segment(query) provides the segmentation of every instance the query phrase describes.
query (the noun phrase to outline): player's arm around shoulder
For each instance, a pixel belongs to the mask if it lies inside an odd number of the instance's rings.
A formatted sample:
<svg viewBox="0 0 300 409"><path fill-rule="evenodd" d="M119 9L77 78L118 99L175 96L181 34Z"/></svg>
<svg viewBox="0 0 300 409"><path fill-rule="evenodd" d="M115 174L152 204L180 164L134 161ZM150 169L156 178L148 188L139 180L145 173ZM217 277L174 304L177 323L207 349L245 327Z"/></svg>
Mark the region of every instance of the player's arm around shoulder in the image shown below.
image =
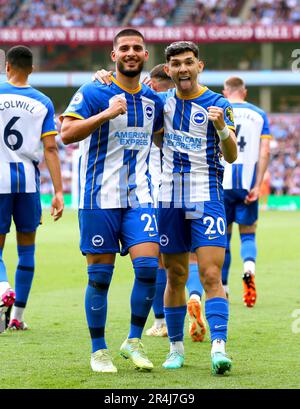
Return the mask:
<svg viewBox="0 0 300 409"><path fill-rule="evenodd" d="M212 121L219 137L220 138L222 154L223 154L225 160L229 163L233 163L237 158L238 153L237 146L237 142L235 132L234 130L232 108L229 105L224 111L223 107L217 106L209 106L208 109L208 119ZM231 116L231 118L227 118Z"/></svg>
<svg viewBox="0 0 300 409"><path fill-rule="evenodd" d="M127 104L125 98L120 96L115 96L112 101L109 107L101 111L101 107L94 107L101 112L94 114L92 110L91 96L84 88L78 91L74 96L65 112L60 118L62 122L61 135L63 143L67 145L73 143L83 140L90 135L104 123L127 112Z"/></svg>
<svg viewBox="0 0 300 409"><path fill-rule="evenodd" d="M64 203L61 172L59 157L57 145L55 139L55 135L51 134L43 137L42 140L44 147L44 154L46 163L49 170L53 185L55 194L52 200L51 209L51 215L54 219L54 221L58 220L62 216L64 208Z"/></svg>

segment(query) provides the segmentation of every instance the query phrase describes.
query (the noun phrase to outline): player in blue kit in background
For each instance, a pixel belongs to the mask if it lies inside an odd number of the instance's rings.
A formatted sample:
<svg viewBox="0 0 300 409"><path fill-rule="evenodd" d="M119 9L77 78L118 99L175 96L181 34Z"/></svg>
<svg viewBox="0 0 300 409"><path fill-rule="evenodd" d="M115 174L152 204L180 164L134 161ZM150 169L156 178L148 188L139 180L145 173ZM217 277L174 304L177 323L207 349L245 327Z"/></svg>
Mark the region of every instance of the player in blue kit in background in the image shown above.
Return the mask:
<svg viewBox="0 0 300 409"><path fill-rule="evenodd" d="M108 86L95 82L85 84L74 96L63 116L62 129L62 140L67 144L80 141L79 177L80 187L79 215L80 235L80 249L87 259L89 280L86 292L85 303L86 315L92 343L91 368L97 372L118 372L109 354L105 339L105 327L107 311L107 295L114 267L115 257L119 251L119 240L122 245L122 254L130 253L135 273L135 279L131 297L131 318L129 335L122 345L120 351L122 356L130 359L136 368L151 370L153 365L144 352L141 340L142 332L150 310L155 291L155 283L158 265L159 241L155 211L152 198L148 164L152 134L162 128L163 120L163 104L157 95L148 87L139 83L140 75L148 55L142 34L135 29L125 29L118 33L114 40L111 58L116 64L116 75L112 78L113 84Z"/></svg>
<svg viewBox="0 0 300 409"><path fill-rule="evenodd" d="M233 162L237 156L237 149L231 105L224 97L211 91L207 88L198 84L198 75L203 69L204 64L198 58L198 48L193 42L175 42L166 48L166 71L176 85L176 90L170 90L165 95L164 113L163 160L162 182L160 190L159 228L160 236L160 249L167 272L167 285L164 298L165 314L170 342L170 351L163 366L168 369L179 369L184 363L184 350L183 341L186 310L185 287L188 276L189 251L195 251L198 261L201 279L206 295L205 313L210 329L212 345L211 353L213 374L222 374L231 369L231 361L225 353L225 344L227 339L228 305L221 279L221 270L224 260L226 241L226 224L222 184L223 167L220 161L220 147L226 161Z"/></svg>
<svg viewBox="0 0 300 409"><path fill-rule="evenodd" d="M39 189L40 185L38 165L40 143L42 139L46 163L53 183L55 195L52 201L51 213L56 221L62 216L64 206L59 158L55 137L57 133L54 117L54 108L51 100L46 96L28 84L28 77L33 69L33 57L30 49L23 46L12 47L7 53L6 62L6 73L8 81L0 85L0 132L3 137L0 138L0 279L0 332L4 330L9 308L15 302L8 325L10 329L21 330L26 330L27 326L24 320L24 312L28 299L33 279L35 264L35 244L36 230L41 220L41 207ZM12 216L16 227L16 232L18 256L18 264L15 276L15 294L8 282L6 270L2 256L6 235L10 230Z"/></svg>
<svg viewBox="0 0 300 409"><path fill-rule="evenodd" d="M244 265L242 278L244 290L243 300L246 307L254 307L257 297L254 277L257 252L256 239L256 231L258 215L258 206L259 192L265 172L268 166L270 154L270 141L271 137L266 113L258 107L245 101L247 94L244 81L238 77L230 77L225 81L223 94L229 100L233 107L238 143L238 157L234 164L226 163L223 183L227 224L227 243L222 275L223 284L227 293L229 292L228 277L231 260L230 245L233 221L239 225L241 244L241 255Z"/></svg>

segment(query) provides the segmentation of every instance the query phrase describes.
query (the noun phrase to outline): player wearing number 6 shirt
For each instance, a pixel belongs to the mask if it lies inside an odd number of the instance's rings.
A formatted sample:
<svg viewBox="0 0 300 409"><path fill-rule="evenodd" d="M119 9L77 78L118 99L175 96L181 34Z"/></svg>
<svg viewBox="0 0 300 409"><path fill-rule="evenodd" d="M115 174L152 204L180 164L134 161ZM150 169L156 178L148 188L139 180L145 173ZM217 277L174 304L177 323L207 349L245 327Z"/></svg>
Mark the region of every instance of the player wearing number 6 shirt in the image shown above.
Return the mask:
<svg viewBox="0 0 300 409"><path fill-rule="evenodd" d="M119 251L119 240L122 245L122 254L130 253L135 273L135 279L131 297L131 319L129 335L122 345L120 352L123 357L130 359L137 368L151 370L153 365L144 352L141 340L142 332L150 311L155 291L155 283L158 265L159 241L154 207L151 192L151 182L148 166L152 134L162 128L163 104L157 95L148 87L139 83L140 74L148 55L141 32L131 29L125 29L118 33L114 40L111 56L116 65L116 76L112 78L112 86L101 85L98 81L86 84L77 92L63 115L62 138L66 144L81 140L79 166L80 198L79 203L80 249L87 259L89 278L85 301L86 315L92 343L91 368L97 372L116 372L117 368L113 364L108 351L104 335L107 310L107 295L114 267L115 257Z"/></svg>
<svg viewBox="0 0 300 409"><path fill-rule="evenodd" d="M28 299L34 272L35 234L41 218L41 206L39 192L39 172L38 167L40 142L42 139L46 162L49 169L55 191L55 195L52 201L51 213L55 221L61 217L63 210L63 200L60 167L55 137L57 133L54 118L54 109L51 100L45 95L31 87L28 83L28 77L32 71L32 53L27 47L17 46L10 49L7 54L6 65L7 82L0 84L0 333L5 327L3 312L7 315L9 307L15 302L9 325L11 329L23 330L27 328L23 318L24 310ZM9 231L12 216L16 227L19 260L15 277L15 285L16 295L10 288L2 255L6 235Z"/></svg>
<svg viewBox="0 0 300 409"><path fill-rule="evenodd" d="M227 234L227 243L222 275L223 284L228 294L228 276L231 258L230 249L230 242L232 230L232 223L236 222L239 226L241 242L241 256L244 262L243 283L244 291L243 298L244 304L248 307L253 307L256 301L256 289L254 280L256 256L257 252L255 237L258 214L258 203L259 191L269 160L269 152L270 134L267 116L265 112L256 106L245 101L247 93L243 80L238 77L230 77L225 81L223 93L232 104L234 113L238 143L238 157L234 164L226 164L223 183L226 214L228 227Z"/></svg>
<svg viewBox="0 0 300 409"><path fill-rule="evenodd" d="M165 69L176 85L176 89L168 91L164 96L164 130L162 150L163 156L162 179L160 191L159 225L160 239L160 248L167 273L167 284L164 296L165 315L170 343L170 351L163 365L166 369L177 369L184 365L183 333L186 310L185 287L188 276L189 251L196 251L201 280L206 294L206 303L205 310L210 329L212 345L211 355L213 373L222 374L231 369L231 360L225 355L225 343L227 339L228 306L221 280L221 269L224 259L226 240L226 226L222 184L223 167L220 162L220 145L226 161L232 162L236 159L237 151L231 105L225 98L198 84L198 75L203 69L203 62L198 59L198 48L194 43L182 41L170 44L165 50L166 62Z"/></svg>

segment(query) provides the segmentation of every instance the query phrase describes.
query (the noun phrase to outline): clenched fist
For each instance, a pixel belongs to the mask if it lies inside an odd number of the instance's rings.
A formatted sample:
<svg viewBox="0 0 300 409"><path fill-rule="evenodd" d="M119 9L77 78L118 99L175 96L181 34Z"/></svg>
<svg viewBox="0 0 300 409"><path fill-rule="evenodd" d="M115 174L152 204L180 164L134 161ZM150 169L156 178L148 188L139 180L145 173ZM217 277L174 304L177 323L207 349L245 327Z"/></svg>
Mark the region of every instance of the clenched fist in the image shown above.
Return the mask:
<svg viewBox="0 0 300 409"><path fill-rule="evenodd" d="M118 96L114 97L109 108L106 110L109 117L109 119L113 119L120 115L122 115L126 113L127 111L127 103L125 98L121 96Z"/></svg>
<svg viewBox="0 0 300 409"><path fill-rule="evenodd" d="M224 116L224 112L222 108L215 106L211 106L209 107L208 108L208 119L212 121L213 122L216 129L217 130L222 130L225 126Z"/></svg>

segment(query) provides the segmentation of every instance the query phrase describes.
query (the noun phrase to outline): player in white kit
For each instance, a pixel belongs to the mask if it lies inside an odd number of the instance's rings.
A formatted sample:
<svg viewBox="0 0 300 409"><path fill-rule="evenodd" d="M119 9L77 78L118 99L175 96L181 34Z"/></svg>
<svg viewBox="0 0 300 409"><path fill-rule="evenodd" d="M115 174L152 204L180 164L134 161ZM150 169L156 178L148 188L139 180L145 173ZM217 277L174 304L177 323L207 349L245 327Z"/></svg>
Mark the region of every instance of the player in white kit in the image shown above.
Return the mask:
<svg viewBox="0 0 300 409"><path fill-rule="evenodd" d="M35 242L36 230L41 220L40 185L38 166L40 144L42 140L47 165L49 169L55 193L52 203L51 213L55 220L59 219L62 215L64 205L63 200L60 166L55 136L57 132L54 119L54 106L49 98L28 84L28 77L32 71L32 51L25 46L15 46L8 51L6 61L6 68L7 82L0 84L0 228L0 310L1 320L3 330L3 313L8 312L8 308L15 302L10 321L8 325L11 329L23 330L27 328L23 318L23 314L27 303L34 273L35 256ZM9 231L12 217L15 223L17 234L18 264L15 277L15 283L16 297L9 284L2 256L6 235Z"/></svg>
<svg viewBox="0 0 300 409"><path fill-rule="evenodd" d="M244 264L243 277L243 285L244 289L243 298L244 304L248 307L254 307L257 298L254 276L257 251L255 238L258 215L258 204L259 192L269 160L270 153L270 134L268 120L265 112L258 107L245 101L247 91L243 80L238 77L229 77L224 84L224 95L231 103L233 108L238 142L238 157L234 164L225 163L223 186L227 223L227 242L224 265L222 271L222 282L228 295L228 276L231 259L230 242L232 231L232 223L236 222L239 226L241 242L241 255Z"/></svg>

